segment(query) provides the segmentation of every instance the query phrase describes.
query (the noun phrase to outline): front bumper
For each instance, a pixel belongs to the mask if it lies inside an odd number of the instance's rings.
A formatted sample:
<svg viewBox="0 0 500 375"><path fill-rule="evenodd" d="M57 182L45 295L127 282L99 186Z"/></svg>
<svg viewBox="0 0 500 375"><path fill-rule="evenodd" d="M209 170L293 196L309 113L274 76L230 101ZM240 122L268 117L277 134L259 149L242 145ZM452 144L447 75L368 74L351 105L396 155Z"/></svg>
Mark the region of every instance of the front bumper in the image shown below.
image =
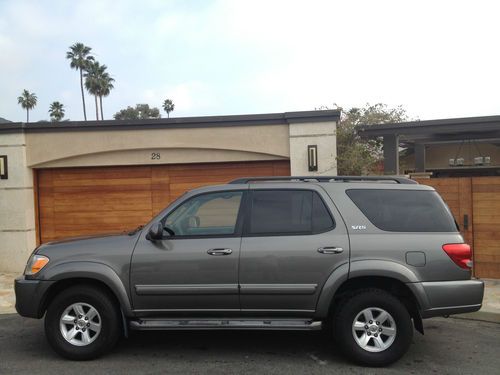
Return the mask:
<svg viewBox="0 0 500 375"><path fill-rule="evenodd" d="M15 281L16 309L20 316L40 319L44 315L43 304L48 290L55 281L35 280L26 279L24 276L20 276Z"/></svg>
<svg viewBox="0 0 500 375"><path fill-rule="evenodd" d="M474 312L481 309L484 292L484 282L480 280L461 280L458 281L424 282L407 284L417 297L420 305L420 311L422 318L428 318L432 317Z"/></svg>

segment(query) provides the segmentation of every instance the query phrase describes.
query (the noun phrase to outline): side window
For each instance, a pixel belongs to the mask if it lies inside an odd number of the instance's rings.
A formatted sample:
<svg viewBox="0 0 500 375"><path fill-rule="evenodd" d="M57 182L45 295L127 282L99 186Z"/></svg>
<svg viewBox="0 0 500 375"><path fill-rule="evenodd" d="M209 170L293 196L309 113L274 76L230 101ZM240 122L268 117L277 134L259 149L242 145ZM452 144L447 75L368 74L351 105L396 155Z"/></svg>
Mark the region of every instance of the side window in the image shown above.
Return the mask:
<svg viewBox="0 0 500 375"><path fill-rule="evenodd" d="M313 232L317 233L326 231L334 228L335 224L327 208L318 193L314 192L313 196L312 215L312 220Z"/></svg>
<svg viewBox="0 0 500 375"><path fill-rule="evenodd" d="M230 235L235 233L236 224L242 198L243 192L239 191L233 192L222 192L203 194L192 198L182 204L167 216L164 224L173 230L176 236L194 236L217 235Z"/></svg>
<svg viewBox="0 0 500 375"><path fill-rule="evenodd" d="M316 192L305 190L254 190L252 193L250 218L249 223L249 234L253 235L302 234L309 234L327 230L333 227L333 221L322 200Z"/></svg>
<svg viewBox="0 0 500 375"><path fill-rule="evenodd" d="M406 232L456 232L457 230L452 214L440 197L435 191L403 190L359 189L346 190L347 194L354 203L368 219L370 222L378 228L385 231Z"/></svg>

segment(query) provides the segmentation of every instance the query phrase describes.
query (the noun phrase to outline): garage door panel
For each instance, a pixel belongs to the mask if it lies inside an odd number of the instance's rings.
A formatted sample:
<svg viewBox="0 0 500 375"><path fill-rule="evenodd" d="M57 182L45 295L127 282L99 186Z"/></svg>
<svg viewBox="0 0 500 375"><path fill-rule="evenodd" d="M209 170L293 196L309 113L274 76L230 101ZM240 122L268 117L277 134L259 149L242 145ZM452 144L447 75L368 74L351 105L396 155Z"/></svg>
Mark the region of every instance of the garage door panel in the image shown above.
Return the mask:
<svg viewBox="0 0 500 375"><path fill-rule="evenodd" d="M170 165L72 168L37 170L38 225L38 236L41 243L67 237L125 231L146 223L154 216L187 190L205 185L220 184L240 177L262 175L290 175L290 161L271 161Z"/></svg>

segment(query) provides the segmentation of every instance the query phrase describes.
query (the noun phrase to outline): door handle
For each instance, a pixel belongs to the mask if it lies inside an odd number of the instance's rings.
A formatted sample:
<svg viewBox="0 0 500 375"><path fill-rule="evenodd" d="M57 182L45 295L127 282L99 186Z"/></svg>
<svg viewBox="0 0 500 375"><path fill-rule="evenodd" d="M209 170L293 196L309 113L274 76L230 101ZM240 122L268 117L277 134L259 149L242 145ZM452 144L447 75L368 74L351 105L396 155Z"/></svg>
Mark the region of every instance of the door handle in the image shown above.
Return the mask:
<svg viewBox="0 0 500 375"><path fill-rule="evenodd" d="M337 247L321 247L316 250L320 253L325 254L338 254L343 252L343 248Z"/></svg>
<svg viewBox="0 0 500 375"><path fill-rule="evenodd" d="M226 248L213 248L215 249L210 249L206 252L210 255L217 256L228 255L232 253L232 249Z"/></svg>

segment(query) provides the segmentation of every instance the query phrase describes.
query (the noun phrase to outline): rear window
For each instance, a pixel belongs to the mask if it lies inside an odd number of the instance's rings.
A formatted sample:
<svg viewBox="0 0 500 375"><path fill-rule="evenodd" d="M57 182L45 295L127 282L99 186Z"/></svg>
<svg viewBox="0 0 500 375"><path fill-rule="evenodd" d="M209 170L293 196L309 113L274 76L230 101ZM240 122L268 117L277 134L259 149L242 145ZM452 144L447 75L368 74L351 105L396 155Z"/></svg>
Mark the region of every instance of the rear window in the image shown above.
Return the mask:
<svg viewBox="0 0 500 375"><path fill-rule="evenodd" d="M456 232L457 228L452 215L448 208L437 193L433 191L397 190L362 189L352 189L345 192L373 225L385 231L404 232Z"/></svg>

